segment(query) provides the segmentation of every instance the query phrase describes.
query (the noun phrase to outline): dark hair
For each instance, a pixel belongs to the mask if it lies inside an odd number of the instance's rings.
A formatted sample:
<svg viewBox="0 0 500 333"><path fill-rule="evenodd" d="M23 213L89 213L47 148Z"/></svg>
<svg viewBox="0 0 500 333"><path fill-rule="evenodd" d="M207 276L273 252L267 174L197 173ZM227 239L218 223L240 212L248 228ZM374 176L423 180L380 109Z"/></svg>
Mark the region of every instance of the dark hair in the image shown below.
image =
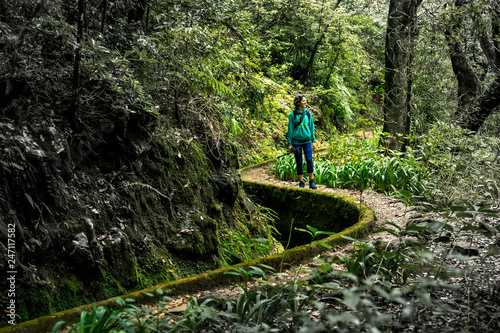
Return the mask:
<svg viewBox="0 0 500 333"><path fill-rule="evenodd" d="M297 95L294 99L293 104L294 102L295 107L298 107L300 104L302 100L305 96L303 95Z"/></svg>

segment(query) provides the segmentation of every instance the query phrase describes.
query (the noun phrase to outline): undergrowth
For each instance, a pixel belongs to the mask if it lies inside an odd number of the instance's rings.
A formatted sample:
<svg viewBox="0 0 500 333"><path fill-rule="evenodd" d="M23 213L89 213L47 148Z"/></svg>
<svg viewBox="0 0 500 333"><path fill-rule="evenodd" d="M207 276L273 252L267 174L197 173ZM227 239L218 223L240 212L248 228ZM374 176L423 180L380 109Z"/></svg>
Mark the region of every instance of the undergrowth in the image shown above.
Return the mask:
<svg viewBox="0 0 500 333"><path fill-rule="evenodd" d="M475 331L494 332L500 329L500 309L498 301L498 286L494 283L485 283L477 272L482 272L482 276L495 273L495 267L491 266L489 258L500 253L498 246L492 243L483 251L473 256L459 255L451 247L447 250L427 240L440 238L444 233L448 233L454 242L464 236L493 240L500 226L490 223L489 219L498 217L498 212L464 203L464 206L451 206L443 216L447 220L430 222L426 227L408 226L403 228L393 224L377 231L393 233L396 240L391 244L378 244L374 242L349 239L355 243L354 251L350 257L316 259L320 265L317 270L309 270L310 278L300 279L294 273L306 267L295 267L287 273L279 272L266 265L255 265L244 268L240 267L227 273L241 277L241 282L233 286L241 291L236 299L209 299L202 301L191 298L182 316L176 316L162 310L168 298L164 298L156 307L139 307L133 304L133 300L116 299L119 307L113 311L95 306L92 311L82 313L81 320L70 327L70 332L408 332L447 332L451 331L466 332ZM322 232L312 227L302 231L310 233L313 239ZM458 217L464 217L468 219L466 224L455 223ZM250 282L258 282L260 288L250 288ZM54 328L54 333L64 323L60 322ZM343 270L337 269L339 263L345 266ZM408 235L420 241L408 240Z"/></svg>

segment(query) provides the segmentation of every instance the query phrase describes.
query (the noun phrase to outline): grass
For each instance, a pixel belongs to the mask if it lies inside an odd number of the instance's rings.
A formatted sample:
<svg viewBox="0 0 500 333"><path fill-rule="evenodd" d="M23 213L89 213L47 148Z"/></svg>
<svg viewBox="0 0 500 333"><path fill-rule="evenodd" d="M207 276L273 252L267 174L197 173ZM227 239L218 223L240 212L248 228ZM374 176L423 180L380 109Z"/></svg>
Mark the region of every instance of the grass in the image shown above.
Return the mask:
<svg viewBox="0 0 500 333"><path fill-rule="evenodd" d="M388 194L403 190L418 194L425 192L428 178L424 168L418 163L413 162L396 157L371 157L364 160L347 160L342 163L320 160L314 162L315 173L314 174L316 183L325 185L329 187L350 188L364 189L369 188ZM296 174L296 167L294 158L293 156L280 159L276 162L276 174L280 180L290 180L295 178Z"/></svg>

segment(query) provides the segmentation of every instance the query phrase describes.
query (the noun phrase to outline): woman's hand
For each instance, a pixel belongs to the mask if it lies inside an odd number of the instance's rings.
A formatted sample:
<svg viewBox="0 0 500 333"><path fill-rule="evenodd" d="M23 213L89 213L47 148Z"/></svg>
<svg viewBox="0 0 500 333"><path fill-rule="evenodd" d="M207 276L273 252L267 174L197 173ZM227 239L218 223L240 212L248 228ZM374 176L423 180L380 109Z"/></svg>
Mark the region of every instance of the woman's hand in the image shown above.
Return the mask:
<svg viewBox="0 0 500 333"><path fill-rule="evenodd" d="M293 149L293 146L289 145L291 146L288 146L288 149L291 150Z"/></svg>
<svg viewBox="0 0 500 333"><path fill-rule="evenodd" d="M316 146L314 141L312 144L312 149L313 151L316 150Z"/></svg>

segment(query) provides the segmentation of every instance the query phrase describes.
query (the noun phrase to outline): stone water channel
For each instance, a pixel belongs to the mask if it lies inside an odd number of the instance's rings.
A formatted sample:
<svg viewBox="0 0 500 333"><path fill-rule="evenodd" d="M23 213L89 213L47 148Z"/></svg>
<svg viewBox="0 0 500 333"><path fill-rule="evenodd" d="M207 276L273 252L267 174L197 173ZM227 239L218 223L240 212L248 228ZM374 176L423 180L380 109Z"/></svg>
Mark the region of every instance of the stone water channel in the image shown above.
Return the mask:
<svg viewBox="0 0 500 333"><path fill-rule="evenodd" d="M288 236L292 235L288 249L278 254L239 264L235 267L254 265L261 263L279 270L286 265L297 265L306 260L314 257L328 249L317 242L310 243L312 237L308 234L294 230L298 228L305 229L309 225L321 231L331 231L338 234L321 239L321 242L333 246L339 246L348 242L341 235L357 238L365 237L374 228L376 219L373 211L366 206L357 199L351 196L270 184L248 180L243 176L242 180L246 193L257 202L275 211L278 215L275 226L282 235L280 241L284 243L289 243ZM124 295L118 296L124 299L131 298L135 300L135 305L154 305L161 296L153 297L146 295L147 293L156 295L156 289L161 288L165 295L172 297L194 293L203 290L230 285L238 281L239 276L224 274L231 268L222 268L217 270L167 283ZM51 332L54 325L59 321L63 320L69 323L77 322L82 311L88 311L92 309L92 303L82 306L39 318L12 326L0 329L0 333L7 332ZM96 303L96 306L112 307L116 305L115 299L108 299Z"/></svg>

